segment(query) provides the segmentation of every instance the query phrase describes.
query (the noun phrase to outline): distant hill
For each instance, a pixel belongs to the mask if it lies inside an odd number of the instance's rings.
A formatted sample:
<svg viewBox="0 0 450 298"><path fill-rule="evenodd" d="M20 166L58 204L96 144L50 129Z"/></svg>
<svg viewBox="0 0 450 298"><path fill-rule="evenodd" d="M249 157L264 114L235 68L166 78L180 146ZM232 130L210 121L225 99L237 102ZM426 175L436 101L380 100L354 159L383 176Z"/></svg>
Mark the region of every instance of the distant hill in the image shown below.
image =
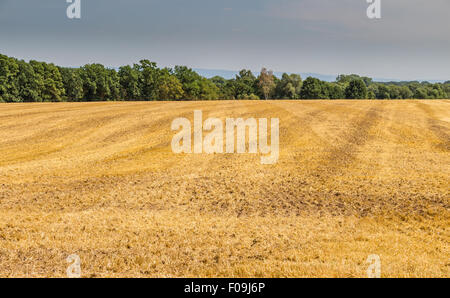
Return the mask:
<svg viewBox="0 0 450 298"><path fill-rule="evenodd" d="M215 76L220 76L226 79L230 79L235 78L235 76L240 72L238 71L227 70L209 69L202 69L196 68L198 69L192 69L201 75L207 78L211 78ZM310 76L313 77L318 78L318 79L331 82L335 80L337 76L335 75L326 75L314 73L298 73L303 77L301 78L306 78ZM274 76L280 77L282 76L283 72L274 72ZM260 71L253 71L253 72L256 76L259 72Z"/></svg>
<svg viewBox="0 0 450 298"><path fill-rule="evenodd" d="M228 70L212 69L208 69L196 68L192 70L194 70L201 75L207 78L211 78L215 76L220 76L226 79L230 79L235 78L239 71ZM308 77L312 77L317 78L324 81L333 82L336 80L337 75L331 75L315 73L299 73L304 80ZM373 82L382 82L386 83L391 82L401 82L405 80L394 79L390 78L373 78ZM417 80L420 81L427 81L431 83L443 83L445 80ZM274 72L274 75L280 78L284 72ZM253 71L256 76L260 71ZM292 73L287 73L290 74Z"/></svg>

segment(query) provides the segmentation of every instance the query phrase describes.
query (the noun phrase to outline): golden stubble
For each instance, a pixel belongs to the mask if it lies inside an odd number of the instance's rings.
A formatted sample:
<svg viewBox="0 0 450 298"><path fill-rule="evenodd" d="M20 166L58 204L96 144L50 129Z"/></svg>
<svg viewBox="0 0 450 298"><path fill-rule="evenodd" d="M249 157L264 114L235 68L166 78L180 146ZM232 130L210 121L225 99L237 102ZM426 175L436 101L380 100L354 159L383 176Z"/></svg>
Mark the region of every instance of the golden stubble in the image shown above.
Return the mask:
<svg viewBox="0 0 450 298"><path fill-rule="evenodd" d="M340 101L247 101L0 104L0 277L60 277L66 275L66 257L76 253L81 257L83 277L366 277L366 258L374 253L381 257L382 277L450 277L449 251L450 111L448 101ZM170 147L172 137L171 122L178 117L193 119L193 110L202 110L204 117L280 118L280 157L277 165L260 165L260 156L250 154L174 155Z"/></svg>

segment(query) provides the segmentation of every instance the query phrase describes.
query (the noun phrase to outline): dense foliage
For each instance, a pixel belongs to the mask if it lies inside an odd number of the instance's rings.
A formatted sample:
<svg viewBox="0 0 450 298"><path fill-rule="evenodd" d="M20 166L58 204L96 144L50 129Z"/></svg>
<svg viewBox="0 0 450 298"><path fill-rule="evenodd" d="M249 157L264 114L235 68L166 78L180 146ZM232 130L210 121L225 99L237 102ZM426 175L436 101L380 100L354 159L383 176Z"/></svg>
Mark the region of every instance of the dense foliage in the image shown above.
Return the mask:
<svg viewBox="0 0 450 298"><path fill-rule="evenodd" d="M450 80L444 83L414 82L400 82L378 83L369 78L356 75L339 75L335 82L326 82L309 76L304 82L298 74L284 74L279 79L270 71L263 69L257 78L250 70L241 70L235 78L228 80L218 76L208 79L201 76L190 68L183 66L177 66L173 69L167 68L159 69L154 61L144 60L132 66L122 66L118 70L106 68L100 64L89 64L79 68L66 68L43 62L31 61L27 62L6 56L0 54L0 102L80 101L137 100L204 100L227 99L335 99L437 99L450 98Z"/></svg>

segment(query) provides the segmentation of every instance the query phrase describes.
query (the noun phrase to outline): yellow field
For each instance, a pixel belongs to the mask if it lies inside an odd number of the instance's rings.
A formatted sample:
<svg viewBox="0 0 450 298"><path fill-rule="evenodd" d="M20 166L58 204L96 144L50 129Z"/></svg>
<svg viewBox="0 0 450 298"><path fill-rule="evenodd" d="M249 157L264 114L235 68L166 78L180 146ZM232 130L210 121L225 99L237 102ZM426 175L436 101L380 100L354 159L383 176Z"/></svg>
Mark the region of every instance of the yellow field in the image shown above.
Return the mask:
<svg viewBox="0 0 450 298"><path fill-rule="evenodd" d="M382 277L450 277L450 153L450 101L225 101L221 102L184 102L0 104L0 277L61 277L66 275L67 256L77 253L80 257L83 277L367 277L367 257L375 253L381 257ZM260 156L251 154L175 155L171 149L171 121L178 117L192 118L195 109L202 110L204 117L280 118L280 157L277 165L261 165Z"/></svg>

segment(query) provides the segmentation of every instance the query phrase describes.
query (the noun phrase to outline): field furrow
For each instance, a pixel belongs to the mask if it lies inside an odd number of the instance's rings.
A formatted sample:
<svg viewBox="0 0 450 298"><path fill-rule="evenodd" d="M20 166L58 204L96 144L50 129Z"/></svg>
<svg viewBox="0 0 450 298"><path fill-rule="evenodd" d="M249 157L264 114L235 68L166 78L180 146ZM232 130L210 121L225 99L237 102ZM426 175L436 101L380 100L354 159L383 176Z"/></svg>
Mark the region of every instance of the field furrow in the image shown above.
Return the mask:
<svg viewBox="0 0 450 298"><path fill-rule="evenodd" d="M450 110L447 101L241 101L0 104L0 276L65 276L67 256L75 253L81 257L84 277L362 277L366 275L368 254L381 255L383 277L450 277L450 207L450 154L449 150ZM171 147L172 136L171 123L175 118L184 117L193 122L194 110L201 110L204 118L280 118L280 157L275 165L261 165L260 154L173 154Z"/></svg>

